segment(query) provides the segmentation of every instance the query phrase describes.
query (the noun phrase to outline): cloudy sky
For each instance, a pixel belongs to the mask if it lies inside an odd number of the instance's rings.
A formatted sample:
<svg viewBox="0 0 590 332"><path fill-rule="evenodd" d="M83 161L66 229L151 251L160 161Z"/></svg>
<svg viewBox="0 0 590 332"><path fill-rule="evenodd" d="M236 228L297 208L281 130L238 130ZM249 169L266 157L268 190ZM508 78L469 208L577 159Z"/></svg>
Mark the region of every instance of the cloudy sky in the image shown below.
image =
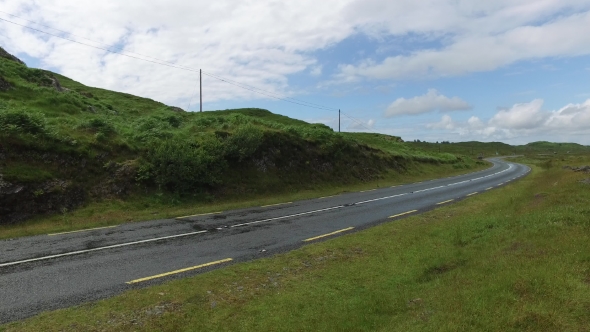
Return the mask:
<svg viewBox="0 0 590 332"><path fill-rule="evenodd" d="M36 1L0 0L0 45L26 62L29 66L53 70L88 85L140 95L193 111L198 110L198 69L203 69L204 110L244 107L259 107L292 117L336 127L338 112L302 106L267 97L271 95L308 102L343 111L342 129L349 131L372 131L401 136L404 140L451 141L480 140L520 144L538 140L567 141L590 144L590 0L507 0L482 1L464 0L300 0L296 1L250 0L182 1L178 0L124 1L50 0ZM207 75L229 79L250 88L244 89ZM104 48L121 51L129 57L106 52ZM253 89L263 89L265 94L254 93ZM46 34L22 26L51 33Z"/></svg>

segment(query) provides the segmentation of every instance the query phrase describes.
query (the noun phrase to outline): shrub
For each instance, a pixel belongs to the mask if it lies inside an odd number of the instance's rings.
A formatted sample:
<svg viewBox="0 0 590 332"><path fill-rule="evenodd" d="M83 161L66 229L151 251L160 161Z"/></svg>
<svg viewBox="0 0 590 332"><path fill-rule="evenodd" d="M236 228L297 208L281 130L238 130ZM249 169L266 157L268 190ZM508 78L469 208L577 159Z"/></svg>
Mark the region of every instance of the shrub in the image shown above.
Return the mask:
<svg viewBox="0 0 590 332"><path fill-rule="evenodd" d="M236 158L240 161L252 155L258 148L262 142L263 136L263 131L253 125L247 124L237 129L227 140L225 144L225 151L228 157L232 158Z"/></svg>
<svg viewBox="0 0 590 332"><path fill-rule="evenodd" d="M33 113L23 110L0 110L0 132L5 133L18 133L36 135L48 135L50 132L47 127L45 117L39 113Z"/></svg>
<svg viewBox="0 0 590 332"><path fill-rule="evenodd" d="M183 121L183 119L181 116L175 115L168 115L170 116L166 116L162 119L167 122L168 122L169 125L174 128L179 128L181 125Z"/></svg>
<svg viewBox="0 0 590 332"><path fill-rule="evenodd" d="M107 136L110 134L115 132L115 129L109 121L101 118L93 118L80 125L81 129L82 128L88 129L97 134L100 134L100 136Z"/></svg>
<svg viewBox="0 0 590 332"><path fill-rule="evenodd" d="M155 143L150 148L147 155L147 159L151 165L150 169L144 169L142 172L144 176L153 176L157 185L172 191L181 192L191 191L198 187L207 186L211 186L221 182L221 176L227 167L223 152L224 148L221 142L213 135L209 135L202 138L200 142L188 139L169 139Z"/></svg>
<svg viewBox="0 0 590 332"><path fill-rule="evenodd" d="M168 139L172 139L174 127L171 123L175 124L177 120L165 120L156 116L151 116L147 117L141 117L134 122L132 126L132 133L131 135L133 139L143 142L148 142L153 140ZM178 120L178 125L180 125L181 120Z"/></svg>

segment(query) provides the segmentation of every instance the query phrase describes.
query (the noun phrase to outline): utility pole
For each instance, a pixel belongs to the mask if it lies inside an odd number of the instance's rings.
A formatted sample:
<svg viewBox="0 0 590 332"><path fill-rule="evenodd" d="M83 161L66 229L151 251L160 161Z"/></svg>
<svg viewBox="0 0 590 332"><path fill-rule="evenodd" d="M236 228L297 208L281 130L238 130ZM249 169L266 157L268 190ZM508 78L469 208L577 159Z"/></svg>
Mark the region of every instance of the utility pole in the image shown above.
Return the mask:
<svg viewBox="0 0 590 332"><path fill-rule="evenodd" d="M202 112L202 71L200 68L199 72L200 76L200 85L199 83L200 89L200 112Z"/></svg>
<svg viewBox="0 0 590 332"><path fill-rule="evenodd" d="M338 132L340 132L340 108L339 110L339 119L338 117L339 121L338 128Z"/></svg>

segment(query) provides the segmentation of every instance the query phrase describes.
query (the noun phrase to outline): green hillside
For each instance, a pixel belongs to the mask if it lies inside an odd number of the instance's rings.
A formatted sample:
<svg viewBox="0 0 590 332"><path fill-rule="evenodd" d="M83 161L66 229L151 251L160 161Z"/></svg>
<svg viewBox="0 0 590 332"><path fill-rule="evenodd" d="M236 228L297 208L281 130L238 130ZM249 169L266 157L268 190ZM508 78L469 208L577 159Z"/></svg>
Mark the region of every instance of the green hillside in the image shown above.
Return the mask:
<svg viewBox="0 0 590 332"><path fill-rule="evenodd" d="M398 137L376 134L338 133L323 124L311 124L259 109L243 109L193 113L149 99L87 86L52 72L31 68L9 57L0 57L0 224L18 223L35 216L50 213L66 214L82 206L107 199L167 202L171 204L212 202L239 197L269 195L321 188L328 186L365 183L397 174L432 172L432 166L440 165L447 170L470 169L476 165L473 160L447 153L425 152L407 145Z"/></svg>
<svg viewBox="0 0 590 332"><path fill-rule="evenodd" d="M574 143L531 142L525 145L517 145L515 146L500 142L485 142L469 141L467 142L459 142L455 143L441 142L436 143L426 142L408 142L408 146L431 153L445 153L465 155L474 158L481 156L488 157L497 155L504 156L519 154L577 154L590 152L590 147Z"/></svg>

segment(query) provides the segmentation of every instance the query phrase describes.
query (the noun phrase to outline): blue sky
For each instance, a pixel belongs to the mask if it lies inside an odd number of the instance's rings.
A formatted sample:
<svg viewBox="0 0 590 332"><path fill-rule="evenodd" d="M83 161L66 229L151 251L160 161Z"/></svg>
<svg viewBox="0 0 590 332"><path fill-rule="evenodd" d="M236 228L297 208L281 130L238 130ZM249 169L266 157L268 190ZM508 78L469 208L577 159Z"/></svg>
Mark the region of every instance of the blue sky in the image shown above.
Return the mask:
<svg viewBox="0 0 590 332"><path fill-rule="evenodd" d="M0 21L0 45L32 66L56 71L88 85L136 94L187 109L191 97L191 111L198 110L198 98L195 94L198 74L106 52L27 29L13 23L29 26L98 47L121 47L124 53L146 59L157 58L177 65L195 68L282 96L339 109L363 125L343 117L342 128L347 131L371 131L400 136L405 140L450 141L481 140L522 144L536 140L567 141L590 144L590 33L590 1L566 0L559 1L499 0L492 2L416 0L383 1L379 0L315 1L286 2L266 0L205 2L153 1L148 6L142 1L82 3L71 0L24 1L0 0L0 18L14 22ZM260 107L288 116L337 128L337 112L314 109L272 99L205 76L203 82L204 110L246 107Z"/></svg>

